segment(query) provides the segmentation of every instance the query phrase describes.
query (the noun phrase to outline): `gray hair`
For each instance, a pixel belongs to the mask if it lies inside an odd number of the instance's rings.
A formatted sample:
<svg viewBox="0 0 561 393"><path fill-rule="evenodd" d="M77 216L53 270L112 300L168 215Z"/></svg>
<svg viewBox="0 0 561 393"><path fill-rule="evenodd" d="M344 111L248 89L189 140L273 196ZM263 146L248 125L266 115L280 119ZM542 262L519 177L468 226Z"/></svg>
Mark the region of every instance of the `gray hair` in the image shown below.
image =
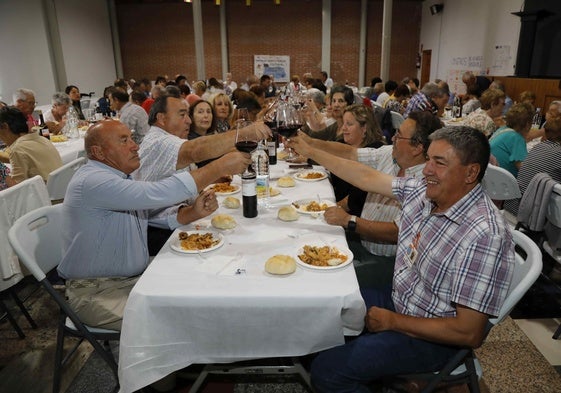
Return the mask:
<svg viewBox="0 0 561 393"><path fill-rule="evenodd" d="M17 89L13 95L13 102L14 106L16 104L18 100L26 100L30 95L34 97L35 97L35 93L32 90L24 88L19 88L21 89Z"/></svg>
<svg viewBox="0 0 561 393"><path fill-rule="evenodd" d="M421 90L421 92L430 98L439 98L447 94L446 89L441 87L437 84L432 82L429 82L425 84Z"/></svg>
<svg viewBox="0 0 561 393"><path fill-rule="evenodd" d="M433 132L429 137L431 142L439 140L443 140L450 144L459 158L462 165L466 165L475 163L480 165L480 171L478 175L478 181L481 182L487 168L490 156L490 146L487 137L480 131L471 127L465 126L451 126L442 128Z"/></svg>
<svg viewBox="0 0 561 393"><path fill-rule="evenodd" d="M318 105L323 106L325 102L325 93L324 93L320 90L316 88L311 88L306 91L306 97L313 100L315 104L320 104Z"/></svg>
<svg viewBox="0 0 561 393"><path fill-rule="evenodd" d="M55 105L68 105L68 106L72 104L72 102L70 98L66 93L62 92L57 92L53 94L52 99L52 104Z"/></svg>

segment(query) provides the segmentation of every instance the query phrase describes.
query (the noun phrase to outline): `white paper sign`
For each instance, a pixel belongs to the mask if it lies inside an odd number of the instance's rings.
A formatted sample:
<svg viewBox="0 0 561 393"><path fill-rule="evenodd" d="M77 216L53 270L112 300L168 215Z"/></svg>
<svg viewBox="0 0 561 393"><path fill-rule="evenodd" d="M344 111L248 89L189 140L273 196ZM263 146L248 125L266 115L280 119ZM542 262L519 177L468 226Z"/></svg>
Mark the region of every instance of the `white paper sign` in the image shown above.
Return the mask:
<svg viewBox="0 0 561 393"><path fill-rule="evenodd" d="M275 82L290 82L290 56L259 55L254 55L254 74L260 78L263 74L271 75L274 79Z"/></svg>

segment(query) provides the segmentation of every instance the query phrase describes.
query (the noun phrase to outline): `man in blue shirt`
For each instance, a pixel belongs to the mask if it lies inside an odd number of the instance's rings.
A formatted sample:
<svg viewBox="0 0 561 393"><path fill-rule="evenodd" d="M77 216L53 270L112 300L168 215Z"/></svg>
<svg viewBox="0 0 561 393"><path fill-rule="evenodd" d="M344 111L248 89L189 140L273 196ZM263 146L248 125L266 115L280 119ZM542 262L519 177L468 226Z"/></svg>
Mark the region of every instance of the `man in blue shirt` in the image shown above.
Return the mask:
<svg viewBox="0 0 561 393"><path fill-rule="evenodd" d="M200 191L220 176L240 173L252 162L249 154L237 152L229 153L202 168L189 172L178 173L157 182L133 181L129 175L139 167L138 145L131 139L131 131L119 121L105 120L91 127L85 137L85 147L89 162L78 170L69 184L63 205L63 225L60 232L64 242L64 256L58 268L59 275L66 279L66 294L71 305L86 324L113 329L120 329L124 307L129 293L138 277L148 265L147 230L150 210L173 205L190 198L194 199ZM175 228L187 221L181 205L166 217L159 216L160 223ZM218 207L212 191L197 198L197 210L211 212Z"/></svg>

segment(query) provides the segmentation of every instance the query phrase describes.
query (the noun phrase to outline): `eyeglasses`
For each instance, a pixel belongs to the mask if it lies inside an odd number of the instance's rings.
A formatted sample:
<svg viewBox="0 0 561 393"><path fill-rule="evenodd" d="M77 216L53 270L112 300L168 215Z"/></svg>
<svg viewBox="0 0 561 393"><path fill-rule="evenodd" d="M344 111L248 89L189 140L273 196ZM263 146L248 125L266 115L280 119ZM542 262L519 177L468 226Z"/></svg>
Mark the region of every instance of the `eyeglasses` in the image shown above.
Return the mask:
<svg viewBox="0 0 561 393"><path fill-rule="evenodd" d="M415 140L415 138L402 137L399 132L398 130L394 135L393 138L397 140Z"/></svg>

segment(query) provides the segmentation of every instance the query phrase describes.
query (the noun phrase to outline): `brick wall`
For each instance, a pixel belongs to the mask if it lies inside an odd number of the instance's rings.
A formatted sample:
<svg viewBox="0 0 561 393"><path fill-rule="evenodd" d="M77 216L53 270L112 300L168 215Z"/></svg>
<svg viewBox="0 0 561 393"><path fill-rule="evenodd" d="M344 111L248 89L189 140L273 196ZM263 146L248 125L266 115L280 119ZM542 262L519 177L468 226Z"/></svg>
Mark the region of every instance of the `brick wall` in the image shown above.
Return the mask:
<svg viewBox="0 0 561 393"><path fill-rule="evenodd" d="M287 55L291 58L290 73L301 75L308 71L318 78L321 70L321 0L281 0L281 5L275 6L273 0L252 0L252 5L247 7L244 0L226 0L226 18L228 33L229 70L238 82L243 82L248 74L253 73L253 54ZM192 5L181 2L141 2L133 0L117 0L117 14L124 72L124 78L153 78L163 73L171 77L179 73L186 74L190 81L196 79L196 63L192 21ZM356 84L359 80L360 0L332 0L331 76L336 82ZM400 81L404 76L416 75L415 58L419 45L421 10L421 2L410 0L394 0L393 13L390 78ZM214 4L214 0L202 0L202 10L206 77L222 78L227 70L221 70L220 30L219 7ZM368 25L366 51L367 58L365 83L369 84L371 78L380 74L380 60L383 0L369 0L368 5Z"/></svg>

